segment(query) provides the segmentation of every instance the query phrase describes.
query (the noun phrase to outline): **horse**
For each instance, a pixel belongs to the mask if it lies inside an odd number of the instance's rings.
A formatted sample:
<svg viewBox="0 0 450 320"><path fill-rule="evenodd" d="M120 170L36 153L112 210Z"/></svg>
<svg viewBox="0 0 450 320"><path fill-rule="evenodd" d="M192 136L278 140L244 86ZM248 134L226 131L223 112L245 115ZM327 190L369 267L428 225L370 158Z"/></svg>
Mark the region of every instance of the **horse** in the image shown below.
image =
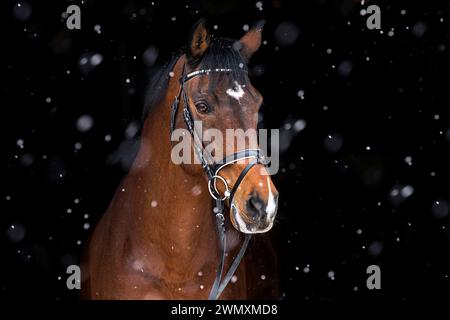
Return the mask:
<svg viewBox="0 0 450 320"><path fill-rule="evenodd" d="M195 139L197 134L193 121L200 121L205 128L215 128L225 133L226 129L256 129L259 109L262 103L262 96L250 83L247 70L248 61L261 45L263 23L257 23L238 40L211 36L204 20L200 20L191 29L185 50L171 60L150 87L151 95L145 113L139 151L128 173L119 185L109 206L92 233L82 264L82 298L89 299L244 299L254 297L265 297L276 289L269 287L259 290L252 283L254 276L265 278L255 271L260 266L274 266L273 248L269 247L245 257L245 250L253 233L265 233L272 228L278 205L278 192L271 179L257 142L249 142L249 148L225 155L224 161L218 161L212 153L206 152L201 139ZM177 164L172 159L174 130L187 129L192 142L193 157L198 162ZM230 143L225 141L216 150L224 150Z"/></svg>

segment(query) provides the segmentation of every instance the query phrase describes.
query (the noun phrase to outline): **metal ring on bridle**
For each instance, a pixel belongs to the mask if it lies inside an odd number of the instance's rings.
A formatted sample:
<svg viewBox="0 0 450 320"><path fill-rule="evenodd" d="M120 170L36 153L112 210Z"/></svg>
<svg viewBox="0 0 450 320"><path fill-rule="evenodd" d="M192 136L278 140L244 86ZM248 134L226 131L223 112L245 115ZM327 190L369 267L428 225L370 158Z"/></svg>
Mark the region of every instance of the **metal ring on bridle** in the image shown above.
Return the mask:
<svg viewBox="0 0 450 320"><path fill-rule="evenodd" d="M221 200L223 201L230 196L230 192L229 187L225 179L222 177L218 175L214 175L208 182L208 190L211 196L216 200ZM221 180L224 184L225 188L224 197L221 199L216 196L211 188L211 183L214 179L214 183L216 180L217 179ZM215 183L214 184L215 186Z"/></svg>

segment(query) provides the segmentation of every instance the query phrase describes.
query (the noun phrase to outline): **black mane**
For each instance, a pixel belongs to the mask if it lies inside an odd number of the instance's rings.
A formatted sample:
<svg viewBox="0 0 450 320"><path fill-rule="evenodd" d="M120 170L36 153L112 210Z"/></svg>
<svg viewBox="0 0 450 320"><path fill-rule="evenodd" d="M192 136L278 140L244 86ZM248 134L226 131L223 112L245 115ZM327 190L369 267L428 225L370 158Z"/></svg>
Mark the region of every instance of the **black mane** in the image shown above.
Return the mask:
<svg viewBox="0 0 450 320"><path fill-rule="evenodd" d="M152 106L159 102L163 94L167 89L168 84L170 77L169 73L171 72L175 65L178 60L183 53L182 51L178 51L177 53L173 54L170 60L163 66L152 76L147 88L144 102L143 115L142 119L145 120L146 117Z"/></svg>
<svg viewBox="0 0 450 320"><path fill-rule="evenodd" d="M240 53L239 48L240 43L235 40L224 38L212 38L210 44L203 57L195 65L202 69L214 69L218 68L225 69L232 69L232 73L213 73L209 75L210 79L210 86L215 86L217 82L222 80L226 77L241 84L248 84L249 80L247 72L247 63ZM159 70L152 77L147 90L143 113L144 120L152 106L159 102L167 88L170 77L169 73L172 71L177 61L184 52L179 51Z"/></svg>

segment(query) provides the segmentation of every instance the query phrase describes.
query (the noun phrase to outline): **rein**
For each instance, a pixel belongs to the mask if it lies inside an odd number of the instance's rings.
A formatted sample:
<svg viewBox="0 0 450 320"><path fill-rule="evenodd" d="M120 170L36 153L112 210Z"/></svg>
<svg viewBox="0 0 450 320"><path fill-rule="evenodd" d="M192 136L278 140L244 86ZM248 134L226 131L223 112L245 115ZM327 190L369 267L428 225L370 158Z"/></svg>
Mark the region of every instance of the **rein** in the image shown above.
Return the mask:
<svg viewBox="0 0 450 320"><path fill-rule="evenodd" d="M202 140L199 136L194 127L194 122L189 105L189 99L184 86L186 82L197 76L208 75L211 73L222 73L232 72L232 69L204 69L195 71L188 74L185 73L185 66L183 66L182 76L179 80L180 86L178 93L171 107L170 124L170 137L175 129L175 121L181 98L183 99L183 119L190 133L194 140L194 149L208 178L208 191L215 202L215 206L213 210L215 217L221 248L221 256L215 279L208 300L214 300L218 299L232 277L240 263L245 253L251 238L251 234L245 234L244 241L238 253L229 269L223 278L224 269L224 265L226 257L226 237L224 209L225 202L228 198L230 207L236 191L248 172L258 163L266 165L265 160L259 149L246 149L225 157L221 162L214 162L211 155L203 148ZM245 159L252 159L240 174L231 190L223 177L219 175L220 171L227 166ZM217 178L225 185L225 191L222 197L216 187Z"/></svg>

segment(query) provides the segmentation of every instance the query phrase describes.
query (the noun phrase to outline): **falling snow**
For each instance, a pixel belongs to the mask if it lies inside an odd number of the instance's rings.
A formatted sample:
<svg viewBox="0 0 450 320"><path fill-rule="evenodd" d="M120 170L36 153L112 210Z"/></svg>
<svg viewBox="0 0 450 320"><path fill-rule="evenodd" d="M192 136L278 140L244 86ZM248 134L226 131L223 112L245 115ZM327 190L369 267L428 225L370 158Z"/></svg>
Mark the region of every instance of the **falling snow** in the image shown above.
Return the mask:
<svg viewBox="0 0 450 320"><path fill-rule="evenodd" d="M382 30L369 30L365 27L370 1L320 2L324 12L332 12L318 29L306 20L311 13L292 10L284 1L276 4L255 0L236 22L223 21L210 27L215 37L236 29L241 34L250 30L256 16L277 17L264 28L262 46L249 64L239 62L238 69L248 69L251 81L264 98L258 117L258 127L279 129L280 170L273 180L280 194L278 219L272 231L287 247L280 260L284 299L289 299L298 294L307 299L341 295L339 282L353 295L366 294L364 279L346 276L354 267L363 275L367 263L389 266L394 260L407 278L421 279L411 293L392 282L393 292L406 299L423 290L423 274L411 275L407 269L428 270L427 281L448 281L447 267L442 260L448 250L450 205L447 164L450 141L446 92L431 80L445 77L448 63L448 21L442 8L415 10L413 4L381 5ZM5 119L12 124L4 153L7 166L2 176L3 234L6 245L5 260L21 271L54 270L51 261L76 263L120 180L132 166L144 132L141 110L147 84L182 39L173 38L189 29L186 23L208 13L215 16L219 13L190 3L165 10L159 2L124 7L118 16L126 17L126 24L119 20L112 23L102 15L93 17L90 24L82 23L82 31L65 31L66 13L57 13L53 18L33 2L21 1L11 4L9 11L19 46L6 37L11 53L2 66L7 82L3 87ZM156 212L167 205L153 189L141 182L138 192L145 195L146 209ZM224 94L227 99L242 102L249 89L231 81ZM204 185L186 180L184 194L194 199L209 196ZM210 275L199 271L196 291L208 288ZM65 275L56 269L47 275L64 287ZM267 284L274 278L265 270L257 270L254 275ZM166 124L151 120L148 124L161 127L161 142L167 139ZM158 157L151 140L146 146L150 163ZM202 231L210 224L203 221L193 223L190 230ZM162 79L172 78L172 84L178 85L174 70L169 70ZM117 190L132 195L135 189L125 184ZM254 192L265 191L265 183L255 182ZM317 283L325 280L332 289L326 292ZM154 36L162 30L168 41ZM48 21L60 22L59 28L52 28ZM23 47L27 52L27 61L23 61ZM7 280L2 290L11 290ZM64 289L61 297L72 294ZM17 289L26 292L19 282ZM239 280L233 275L231 284Z"/></svg>
<svg viewBox="0 0 450 320"><path fill-rule="evenodd" d="M407 165L412 166L412 157L410 156L406 156L404 160Z"/></svg>
<svg viewBox="0 0 450 320"><path fill-rule="evenodd" d="M77 119L76 124L77 129L81 132L86 132L90 130L93 126L94 124L94 120L92 116L87 114L81 116Z"/></svg>
<svg viewBox="0 0 450 320"><path fill-rule="evenodd" d="M331 280L335 280L335 272L331 270L331 271L328 272L327 277Z"/></svg>
<svg viewBox="0 0 450 320"><path fill-rule="evenodd" d="M23 139L19 139L16 141L16 145L20 148L23 149L24 147L24 141Z"/></svg>
<svg viewBox="0 0 450 320"><path fill-rule="evenodd" d="M101 34L102 33L101 26L100 25L96 25L94 26L94 30L97 34Z"/></svg>

